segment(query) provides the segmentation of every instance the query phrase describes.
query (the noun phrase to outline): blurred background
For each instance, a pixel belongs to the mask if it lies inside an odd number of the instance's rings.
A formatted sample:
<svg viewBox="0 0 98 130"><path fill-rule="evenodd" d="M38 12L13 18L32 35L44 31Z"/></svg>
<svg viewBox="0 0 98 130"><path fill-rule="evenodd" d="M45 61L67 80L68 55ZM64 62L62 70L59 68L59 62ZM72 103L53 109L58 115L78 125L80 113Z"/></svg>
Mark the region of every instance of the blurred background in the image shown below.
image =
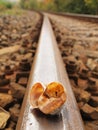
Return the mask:
<svg viewBox="0 0 98 130"><path fill-rule="evenodd" d="M98 0L0 0L0 12L5 10L6 9L20 8L27 9L31 9L46 11L61 12L69 12L73 13L88 14L92 14L97 15L98 13Z"/></svg>

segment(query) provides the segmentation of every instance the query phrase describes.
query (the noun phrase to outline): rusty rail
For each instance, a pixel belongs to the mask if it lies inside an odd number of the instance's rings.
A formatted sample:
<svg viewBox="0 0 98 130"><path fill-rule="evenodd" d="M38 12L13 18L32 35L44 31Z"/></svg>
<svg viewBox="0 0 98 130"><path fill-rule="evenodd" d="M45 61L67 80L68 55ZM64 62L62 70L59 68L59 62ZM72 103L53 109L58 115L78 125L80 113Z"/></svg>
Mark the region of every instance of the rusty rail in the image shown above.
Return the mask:
<svg viewBox="0 0 98 130"><path fill-rule="evenodd" d="M32 68L29 80L25 97L23 103L19 119L17 125L16 130L84 130L84 128L81 117L79 113L78 107L77 107L75 99L69 82L67 74L65 70L61 56L57 46L56 42L51 26L47 17L45 15L39 42L39 43L35 58ZM35 110L32 110L32 109L29 103L29 93L30 89L35 82L41 82L45 84L48 84L53 81L61 82L66 88L67 92L67 101L64 106L62 110L60 115L56 116L47 116Z"/></svg>
<svg viewBox="0 0 98 130"><path fill-rule="evenodd" d="M89 15L85 14L81 14L71 13L66 13L60 12L58 13L54 12L56 13L52 12L45 12L47 13L57 15L66 17L71 18L79 19L80 20L87 21L95 23L98 23L98 16L96 15L91 15L87 14Z"/></svg>
<svg viewBox="0 0 98 130"><path fill-rule="evenodd" d="M82 20L84 20L92 22L98 23L98 16L96 15L92 15L82 14L68 13L60 13L60 15L68 17L75 18Z"/></svg>

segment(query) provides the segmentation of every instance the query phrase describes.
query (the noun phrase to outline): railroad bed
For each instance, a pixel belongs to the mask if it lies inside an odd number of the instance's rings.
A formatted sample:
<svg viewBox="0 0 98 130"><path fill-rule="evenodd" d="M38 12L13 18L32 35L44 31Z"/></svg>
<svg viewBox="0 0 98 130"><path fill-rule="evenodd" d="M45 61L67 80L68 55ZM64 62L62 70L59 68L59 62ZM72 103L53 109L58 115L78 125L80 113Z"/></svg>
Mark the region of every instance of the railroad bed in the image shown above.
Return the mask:
<svg viewBox="0 0 98 130"><path fill-rule="evenodd" d="M27 84L30 72L31 67L34 57L37 46L39 34L40 34L40 30L42 22L42 16L39 14L34 12L30 12L24 11L24 13L20 15L12 16L14 15L4 15L0 16L0 129L9 130L15 130L16 125L19 115L23 98L25 94Z"/></svg>
<svg viewBox="0 0 98 130"><path fill-rule="evenodd" d="M93 22L86 21L85 23L82 18L82 22L80 17L77 19L73 17L75 16L65 17L52 15L50 16L54 31L59 48L61 50L61 54L63 58L64 64L65 62L65 67L67 71L76 99L85 125L85 128L88 130L97 130L98 128L98 25L94 19L92 20Z"/></svg>
<svg viewBox="0 0 98 130"><path fill-rule="evenodd" d="M3 122L1 127L5 130L27 130L31 129L38 130L83 130L85 125L86 130L98 130L98 68L98 55L97 48L98 50L97 39L98 33L97 24L93 23L85 22L65 17L52 15L48 15L51 20L52 25L55 35L54 37L49 21L45 16L43 25L41 30L42 18L42 16L36 13L29 12L29 14L18 17L6 16L2 16L0 19L0 27L1 31L0 36L0 83L0 109L2 118L0 119ZM45 115L39 111L34 109L34 111L30 105L29 100L29 95L30 89L35 82L40 82L46 85L54 81L62 83L65 87L67 91L67 101L64 106L60 114L56 116ZM77 102L79 107L82 117L82 119L77 106ZM76 103L73 93L73 90L77 101ZM61 52L61 56L58 48L59 46ZM39 39L40 29L41 31L40 37ZM24 102L23 100L24 94L25 95ZM83 118L84 124L83 124L82 120ZM20 107L22 103L22 108ZM17 122L17 127L15 126Z"/></svg>

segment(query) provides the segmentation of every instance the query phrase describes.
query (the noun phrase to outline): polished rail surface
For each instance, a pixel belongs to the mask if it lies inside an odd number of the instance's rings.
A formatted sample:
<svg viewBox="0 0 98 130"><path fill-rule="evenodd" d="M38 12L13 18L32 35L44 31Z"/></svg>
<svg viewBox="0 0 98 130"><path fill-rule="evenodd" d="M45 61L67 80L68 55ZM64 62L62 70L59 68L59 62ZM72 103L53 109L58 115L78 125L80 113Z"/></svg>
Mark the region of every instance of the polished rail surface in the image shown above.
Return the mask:
<svg viewBox="0 0 98 130"><path fill-rule="evenodd" d="M16 130L84 130L84 128L80 114L77 106L76 103L68 78L63 62L53 33L50 23L47 17L45 15L43 24L39 41L39 43L35 58L32 68L28 84L26 93L22 107L19 119L17 125ZM56 81L62 83L65 87L67 91L67 100L60 114L56 116L49 116L45 115L40 112L36 110L32 110L32 108L29 103L29 93L30 89L34 83L39 82L43 83L44 84L48 84L53 81Z"/></svg>

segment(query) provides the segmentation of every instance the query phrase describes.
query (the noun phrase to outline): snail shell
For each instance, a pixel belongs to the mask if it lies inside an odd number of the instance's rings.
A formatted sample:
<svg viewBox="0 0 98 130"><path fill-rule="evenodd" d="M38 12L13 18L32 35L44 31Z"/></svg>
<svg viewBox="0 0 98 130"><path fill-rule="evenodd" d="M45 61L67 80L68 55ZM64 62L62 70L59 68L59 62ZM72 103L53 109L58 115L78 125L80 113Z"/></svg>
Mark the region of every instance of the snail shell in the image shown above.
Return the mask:
<svg viewBox="0 0 98 130"><path fill-rule="evenodd" d="M56 82L53 82L47 85L45 91L43 87L40 83L36 83L31 90L30 96L31 104L34 108L37 108L45 114L57 114L62 107L62 106L65 102L67 97L66 96L66 91L64 87L60 83Z"/></svg>
<svg viewBox="0 0 98 130"><path fill-rule="evenodd" d="M41 95L42 93L43 95L44 90L43 85L42 87L41 83L37 83L33 85L30 91L30 103L33 107L34 108L38 108L38 100Z"/></svg>

